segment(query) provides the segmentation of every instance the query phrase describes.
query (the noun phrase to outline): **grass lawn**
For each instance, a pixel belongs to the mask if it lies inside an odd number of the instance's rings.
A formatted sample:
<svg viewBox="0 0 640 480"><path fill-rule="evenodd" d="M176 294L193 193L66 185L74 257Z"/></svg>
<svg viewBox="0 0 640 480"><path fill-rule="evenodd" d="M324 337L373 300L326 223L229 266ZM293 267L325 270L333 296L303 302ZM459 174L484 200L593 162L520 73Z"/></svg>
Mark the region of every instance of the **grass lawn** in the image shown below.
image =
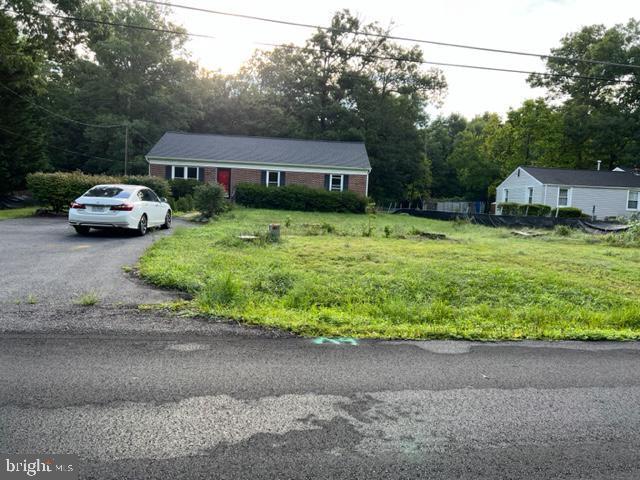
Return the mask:
<svg viewBox="0 0 640 480"><path fill-rule="evenodd" d="M371 219L372 231L369 237L369 218L364 215L291 212L237 208L216 221L198 228L182 229L152 245L140 261L140 275L158 285L181 289L194 294L193 306L204 313L241 320L253 324L277 327L306 335L343 336L380 338L555 339L640 339L640 249L612 246L595 237L576 232L567 237L552 234L533 238L516 238L506 229L493 229L460 222L443 222L400 215L378 214ZM245 243L236 236L265 231L271 222L282 224L281 243ZM437 240L423 238L418 231L447 234L447 239Z"/></svg>
<svg viewBox="0 0 640 480"><path fill-rule="evenodd" d="M28 217L33 216L38 207L22 207L24 208L6 209L0 209L0 220L12 219L17 218Z"/></svg>

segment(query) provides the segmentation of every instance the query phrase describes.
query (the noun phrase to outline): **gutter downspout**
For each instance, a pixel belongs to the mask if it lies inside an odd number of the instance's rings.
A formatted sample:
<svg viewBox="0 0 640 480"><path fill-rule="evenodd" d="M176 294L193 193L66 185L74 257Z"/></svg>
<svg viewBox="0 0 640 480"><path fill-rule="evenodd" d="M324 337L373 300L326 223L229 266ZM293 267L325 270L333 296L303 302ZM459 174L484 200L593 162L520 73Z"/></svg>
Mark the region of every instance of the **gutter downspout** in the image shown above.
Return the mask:
<svg viewBox="0 0 640 480"><path fill-rule="evenodd" d="M370 171L369 171L366 176L365 194L366 197L368 197L369 179Z"/></svg>

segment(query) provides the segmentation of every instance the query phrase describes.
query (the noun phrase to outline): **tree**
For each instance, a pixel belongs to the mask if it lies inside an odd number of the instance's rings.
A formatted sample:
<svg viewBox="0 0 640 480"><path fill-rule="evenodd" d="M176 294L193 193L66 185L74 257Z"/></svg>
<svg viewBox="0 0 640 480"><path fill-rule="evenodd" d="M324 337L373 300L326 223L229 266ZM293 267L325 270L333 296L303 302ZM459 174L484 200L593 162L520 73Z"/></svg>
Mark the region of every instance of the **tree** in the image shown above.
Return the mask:
<svg viewBox="0 0 640 480"><path fill-rule="evenodd" d="M32 14L45 2L34 0L0 0L0 102L3 106L0 110L0 194L5 194L24 187L26 174L48 168L47 139L49 132L46 114L38 107L45 93L50 64L72 55L73 36L68 24ZM49 8L59 13L69 12L76 6L75 0L48 2Z"/></svg>
<svg viewBox="0 0 640 480"><path fill-rule="evenodd" d="M268 52L259 52L242 72L242 78L254 86L276 107L287 116L293 119L291 127L303 137L333 140L365 140L373 169L370 181L370 194L379 201L404 199L421 196L427 193L430 179L428 163L418 129L425 122L424 109L427 102L436 100L447 86L439 70L421 70L422 51L416 47L408 49L388 41L388 32L375 23L363 24L346 9L333 15L330 31L320 30L313 35L302 49L291 46L280 47ZM356 31L376 34L377 37L352 34Z"/></svg>
<svg viewBox="0 0 640 480"><path fill-rule="evenodd" d="M460 132L464 131L467 125L467 120L459 114L452 114L448 117L441 117L437 118L422 130L426 155L431 164L432 179L431 188L431 196L435 198L449 198L463 196L464 194L462 187L459 183L455 167L450 163L449 158L453 150L455 139Z"/></svg>
<svg viewBox="0 0 640 480"><path fill-rule="evenodd" d="M497 114L486 113L482 116L476 117L469 122L466 129L457 135L450 157L451 164L456 170L457 178L465 193L465 197L470 200L487 200L489 196L488 190L490 186L501 174L501 164L493 154L490 147L490 140L502 126L500 119Z"/></svg>
<svg viewBox="0 0 640 480"><path fill-rule="evenodd" d="M564 37L560 46L551 51L552 57L546 60L547 70L553 75L543 76L531 76L528 81L534 86L544 86L549 90L550 96L565 100L566 132L570 148L577 156L576 163L581 166L593 166L597 160L604 160L607 167L612 168L618 165L637 162L637 154L640 149L640 139L637 134L640 115L640 69L616 65L611 63L640 67L640 24L635 18L624 24L619 24L609 28L602 25L587 26ZM589 63L572 60L564 60L553 56L560 56L572 59L582 58L607 63Z"/></svg>
<svg viewBox="0 0 640 480"><path fill-rule="evenodd" d="M83 45L89 53L67 64L64 73L56 78L51 87L51 108L81 122L99 126L91 126L59 121L54 129L52 146L59 147L72 144L85 155L63 154L51 155L54 167L68 170L77 168L94 173L122 173L124 169L125 125L129 127L128 148L130 161L128 173L147 173L143 155L165 130L188 129L191 122L202 115L191 95L195 85L197 69L195 64L173 55L183 47L185 37L171 33L166 30L185 31L167 21L165 11L153 5L125 4L113 5L108 2L93 2L82 5L80 17L118 24L157 29L161 31L82 22L77 23L84 30ZM99 125L121 125L105 129Z"/></svg>

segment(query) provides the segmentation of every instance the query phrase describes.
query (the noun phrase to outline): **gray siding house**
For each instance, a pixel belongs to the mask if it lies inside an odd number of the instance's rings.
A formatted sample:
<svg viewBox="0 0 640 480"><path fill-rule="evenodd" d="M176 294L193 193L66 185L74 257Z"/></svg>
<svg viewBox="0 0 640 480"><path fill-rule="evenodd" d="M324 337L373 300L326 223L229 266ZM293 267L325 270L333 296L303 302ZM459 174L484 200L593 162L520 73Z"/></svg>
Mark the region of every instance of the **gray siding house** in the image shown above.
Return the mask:
<svg viewBox="0 0 640 480"><path fill-rule="evenodd" d="M498 186L496 192L497 214L501 214L499 205L502 203L541 204L553 207L573 207L581 209L586 215L593 215L598 219L604 219L608 217L627 217L640 212L640 172L634 168L616 171L580 170L519 166Z"/></svg>

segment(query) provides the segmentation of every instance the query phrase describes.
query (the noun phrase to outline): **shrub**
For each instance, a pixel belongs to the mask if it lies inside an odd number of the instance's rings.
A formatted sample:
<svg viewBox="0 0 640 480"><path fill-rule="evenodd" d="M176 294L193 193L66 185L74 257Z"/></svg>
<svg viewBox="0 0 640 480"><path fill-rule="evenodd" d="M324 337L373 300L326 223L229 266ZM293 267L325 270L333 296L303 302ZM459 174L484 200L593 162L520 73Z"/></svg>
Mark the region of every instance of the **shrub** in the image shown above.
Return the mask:
<svg viewBox="0 0 640 480"><path fill-rule="evenodd" d="M537 204L529 204L527 205L523 205L522 211L523 209L522 215L533 216L548 216L551 212L551 207L547 205Z"/></svg>
<svg viewBox="0 0 640 480"><path fill-rule="evenodd" d="M119 183L121 179L117 177L113 177L101 175L88 175L78 172L67 173L63 172L57 172L55 173L32 173L27 176L27 185L35 200L41 204L50 206L54 212L60 212L74 200L95 185L100 184Z"/></svg>
<svg viewBox="0 0 640 480"><path fill-rule="evenodd" d="M175 179L169 181L172 196L176 199L182 198L188 195L193 196L194 188L202 184L200 181L193 179Z"/></svg>
<svg viewBox="0 0 640 480"><path fill-rule="evenodd" d="M556 235L566 237L571 235L572 231L571 227L570 227L566 225L556 225L554 229L554 232Z"/></svg>
<svg viewBox="0 0 640 480"><path fill-rule="evenodd" d="M502 215L525 216L548 216L551 212L551 207L546 205L538 204L520 204L512 202L504 203L498 205L502 210Z"/></svg>
<svg viewBox="0 0 640 480"><path fill-rule="evenodd" d="M33 196L39 203L50 206L56 212L60 212L74 200L92 187L99 184L110 184L121 183L146 186L152 189L161 197L166 197L170 194L168 183L165 179L155 177L137 176L120 177L101 175L90 175L79 172L56 172L54 173L35 173L27 175L27 185Z"/></svg>
<svg viewBox="0 0 640 480"><path fill-rule="evenodd" d="M561 218L579 218L583 216L583 213L581 209L573 207L559 207L561 208L551 210L551 216ZM557 215L555 214L557 210Z"/></svg>
<svg viewBox="0 0 640 480"><path fill-rule="evenodd" d="M167 198L171 196L171 190L168 181L163 178L151 176L126 176L128 177L123 177L116 183L122 183L132 185L139 185L147 187L153 190L158 196Z"/></svg>
<svg viewBox="0 0 640 480"><path fill-rule="evenodd" d="M331 192L299 185L292 185L276 188L253 184L239 184L236 189L235 198L238 204L256 208L272 208L276 209L310 211L333 212L343 212L364 213L367 206L366 198L349 191L343 192Z"/></svg>
<svg viewBox="0 0 640 480"><path fill-rule="evenodd" d="M193 199L194 206L205 218L210 218L223 212L228 209L228 202L226 198L226 193L224 187L219 184L215 183L213 184L201 184L194 188L194 194Z"/></svg>
<svg viewBox="0 0 640 480"><path fill-rule="evenodd" d="M175 201L175 207L176 211L183 212L190 212L194 210L194 201L192 195L187 195L181 198L180 198Z"/></svg>
<svg viewBox="0 0 640 480"><path fill-rule="evenodd" d="M520 205L516 203L508 202L504 202L506 203L502 203L498 204L498 206L501 210L501 214L504 215L519 215L519 209Z"/></svg>

